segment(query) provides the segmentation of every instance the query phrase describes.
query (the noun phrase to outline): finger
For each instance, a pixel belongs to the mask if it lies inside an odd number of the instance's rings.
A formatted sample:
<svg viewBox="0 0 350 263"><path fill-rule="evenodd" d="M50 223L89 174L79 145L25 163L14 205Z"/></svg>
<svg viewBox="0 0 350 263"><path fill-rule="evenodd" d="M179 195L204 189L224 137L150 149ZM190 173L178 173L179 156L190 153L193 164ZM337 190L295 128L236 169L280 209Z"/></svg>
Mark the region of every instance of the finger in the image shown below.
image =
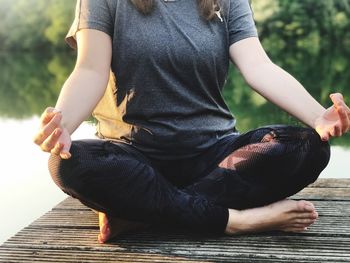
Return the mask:
<svg viewBox="0 0 350 263"><path fill-rule="evenodd" d="M34 143L38 145L40 145L53 133L55 129L59 127L62 117L63 116L59 113L56 113L55 115L48 124L44 126L41 130L34 138Z"/></svg>
<svg viewBox="0 0 350 263"><path fill-rule="evenodd" d="M71 153L69 152L71 144L71 142L67 143L66 143L61 151L60 155L62 159L67 159L71 158Z"/></svg>
<svg viewBox="0 0 350 263"><path fill-rule="evenodd" d="M338 137L342 135L341 129L339 125L335 125L333 128L333 133L331 135L335 137Z"/></svg>
<svg viewBox="0 0 350 263"><path fill-rule="evenodd" d="M322 141L327 141L329 140L329 136L327 132L324 132L324 130L318 127L316 127L316 130L320 137Z"/></svg>
<svg viewBox="0 0 350 263"><path fill-rule="evenodd" d="M339 107L338 109L337 107L337 112L339 117L341 129L340 129L342 133L346 133L349 129L350 123L349 117L344 108L343 107Z"/></svg>
<svg viewBox="0 0 350 263"><path fill-rule="evenodd" d="M334 126L330 128L328 129L330 129L329 134L331 137L335 137L336 135L336 127Z"/></svg>
<svg viewBox="0 0 350 263"><path fill-rule="evenodd" d="M344 100L343 95L340 93L333 93L335 94L331 94L330 97L336 108L340 107L344 107L346 114L350 115L350 109L346 104Z"/></svg>
<svg viewBox="0 0 350 263"><path fill-rule="evenodd" d="M64 146L64 144L60 143L56 143L55 147L51 150L51 154L57 155L61 155L60 154Z"/></svg>
<svg viewBox="0 0 350 263"><path fill-rule="evenodd" d="M330 94L330 97L333 103L337 106L341 104L343 101L344 103L344 99L341 93L332 93L334 94Z"/></svg>
<svg viewBox="0 0 350 263"><path fill-rule="evenodd" d="M330 97L337 97L341 99L343 99L343 95L341 93L338 92L330 94Z"/></svg>
<svg viewBox="0 0 350 263"><path fill-rule="evenodd" d="M46 125L54 116L56 113L60 112L60 111L52 107L48 107L48 109L47 107L41 116L40 119L42 125Z"/></svg>
<svg viewBox="0 0 350 263"><path fill-rule="evenodd" d="M55 146L58 140L62 133L62 131L61 129L57 129L40 145L41 149L45 152L51 152L51 151Z"/></svg>
<svg viewBox="0 0 350 263"><path fill-rule="evenodd" d="M70 152L63 152L63 150L60 154L60 157L63 159L67 159L71 158L71 156Z"/></svg>
<svg viewBox="0 0 350 263"><path fill-rule="evenodd" d="M330 136L331 135L327 132L323 132L321 136L321 140L327 142L329 140Z"/></svg>
<svg viewBox="0 0 350 263"><path fill-rule="evenodd" d="M330 95L330 97L334 105L335 109L336 108L340 121L341 132L342 134L347 132L350 128L350 108L346 105L342 94L340 93L335 93Z"/></svg>

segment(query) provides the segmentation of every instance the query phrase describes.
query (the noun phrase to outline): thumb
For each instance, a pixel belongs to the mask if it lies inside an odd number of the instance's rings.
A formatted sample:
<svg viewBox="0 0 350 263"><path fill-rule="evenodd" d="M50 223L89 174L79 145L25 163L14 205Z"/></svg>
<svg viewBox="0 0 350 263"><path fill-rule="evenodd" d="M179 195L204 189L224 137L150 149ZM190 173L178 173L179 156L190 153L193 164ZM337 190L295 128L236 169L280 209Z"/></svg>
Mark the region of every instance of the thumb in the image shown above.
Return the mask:
<svg viewBox="0 0 350 263"><path fill-rule="evenodd" d="M323 128L319 126L317 127L316 127L315 131L316 129L316 131L319 135L322 141L328 141L329 139L329 135L327 131L324 130L326 129L321 129Z"/></svg>
<svg viewBox="0 0 350 263"><path fill-rule="evenodd" d="M67 159L71 158L71 154L69 150L70 148L70 143L69 145L65 144L64 145L64 146L60 154L60 157L63 159Z"/></svg>
<svg viewBox="0 0 350 263"><path fill-rule="evenodd" d="M71 139L69 135L70 134L66 134L66 136L64 136L62 141L63 147L60 153L60 157L63 159L69 159L71 156L70 150L71 144Z"/></svg>

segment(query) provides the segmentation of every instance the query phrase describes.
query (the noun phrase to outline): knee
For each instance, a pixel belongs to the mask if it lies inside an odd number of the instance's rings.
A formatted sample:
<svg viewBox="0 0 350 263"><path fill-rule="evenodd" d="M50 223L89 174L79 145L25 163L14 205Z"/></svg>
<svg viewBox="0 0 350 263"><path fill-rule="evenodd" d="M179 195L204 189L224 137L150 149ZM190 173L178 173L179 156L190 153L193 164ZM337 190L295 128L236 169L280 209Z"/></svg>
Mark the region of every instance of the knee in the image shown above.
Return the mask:
<svg viewBox="0 0 350 263"><path fill-rule="evenodd" d="M311 129L309 129L309 137L308 139L310 147L310 151L313 156L313 159L318 163L322 170L326 167L330 159L330 146L328 142L324 141L322 141L319 135L315 130Z"/></svg>
<svg viewBox="0 0 350 263"><path fill-rule="evenodd" d="M64 190L65 183L67 176L68 178L67 173L64 172L64 163L66 162L57 155L51 154L51 155L48 161L48 167L51 177L57 186Z"/></svg>
<svg viewBox="0 0 350 263"><path fill-rule="evenodd" d="M310 176L310 180L309 183L313 183L317 180L320 174L328 164L330 159L330 146L328 142L322 141L320 137L316 131L312 129L308 129L307 134L307 138L305 138L307 142L308 148L308 153L309 151L308 158L304 161L306 161L306 166L310 169L307 169Z"/></svg>
<svg viewBox="0 0 350 263"><path fill-rule="evenodd" d="M79 145L73 142L70 151L72 155L70 159L63 159L59 156L52 154L48 161L48 166L49 172L53 180L58 187L66 193L72 195L71 193L77 184L79 179L78 178L81 170L80 159Z"/></svg>

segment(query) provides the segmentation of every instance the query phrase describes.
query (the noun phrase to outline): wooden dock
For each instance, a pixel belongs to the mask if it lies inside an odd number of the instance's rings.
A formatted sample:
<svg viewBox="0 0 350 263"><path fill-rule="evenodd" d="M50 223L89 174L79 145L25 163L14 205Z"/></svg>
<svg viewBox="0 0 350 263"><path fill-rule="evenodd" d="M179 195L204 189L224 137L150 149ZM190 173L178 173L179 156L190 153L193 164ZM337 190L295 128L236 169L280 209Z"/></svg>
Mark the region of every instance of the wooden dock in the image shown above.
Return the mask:
<svg viewBox="0 0 350 263"><path fill-rule="evenodd" d="M133 233L124 234L114 239L111 243L102 245L97 243L98 223L96 214L72 198L68 198L50 211L4 243L0 248L0 262L242 262L350 262L350 179L321 179L292 198L313 200L321 217L307 232L300 234L291 234L275 232L237 236L215 236L187 234L182 232L171 232L154 228Z"/></svg>

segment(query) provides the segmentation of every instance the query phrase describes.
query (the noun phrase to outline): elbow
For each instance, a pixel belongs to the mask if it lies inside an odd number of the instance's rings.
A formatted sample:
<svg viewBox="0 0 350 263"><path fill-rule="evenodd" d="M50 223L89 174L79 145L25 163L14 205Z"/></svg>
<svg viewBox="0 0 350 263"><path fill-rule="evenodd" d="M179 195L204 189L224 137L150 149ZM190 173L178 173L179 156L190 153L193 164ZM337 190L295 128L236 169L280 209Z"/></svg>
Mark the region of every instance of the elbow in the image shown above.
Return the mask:
<svg viewBox="0 0 350 263"><path fill-rule="evenodd" d="M72 73L80 76L84 76L84 77L96 79L99 83L107 84L109 80L110 74L110 68L105 68L89 67L85 66L83 64L77 65L76 65Z"/></svg>
<svg viewBox="0 0 350 263"><path fill-rule="evenodd" d="M274 64L270 61L266 61L258 64L252 64L240 69L242 75L247 84L253 88L260 82L264 81L264 79L269 78L273 76L273 72Z"/></svg>
<svg viewBox="0 0 350 263"><path fill-rule="evenodd" d="M259 80L258 74L257 73L257 69L256 71L255 66L253 66L253 67L245 69L240 71L245 81L250 87L254 87L255 85Z"/></svg>

